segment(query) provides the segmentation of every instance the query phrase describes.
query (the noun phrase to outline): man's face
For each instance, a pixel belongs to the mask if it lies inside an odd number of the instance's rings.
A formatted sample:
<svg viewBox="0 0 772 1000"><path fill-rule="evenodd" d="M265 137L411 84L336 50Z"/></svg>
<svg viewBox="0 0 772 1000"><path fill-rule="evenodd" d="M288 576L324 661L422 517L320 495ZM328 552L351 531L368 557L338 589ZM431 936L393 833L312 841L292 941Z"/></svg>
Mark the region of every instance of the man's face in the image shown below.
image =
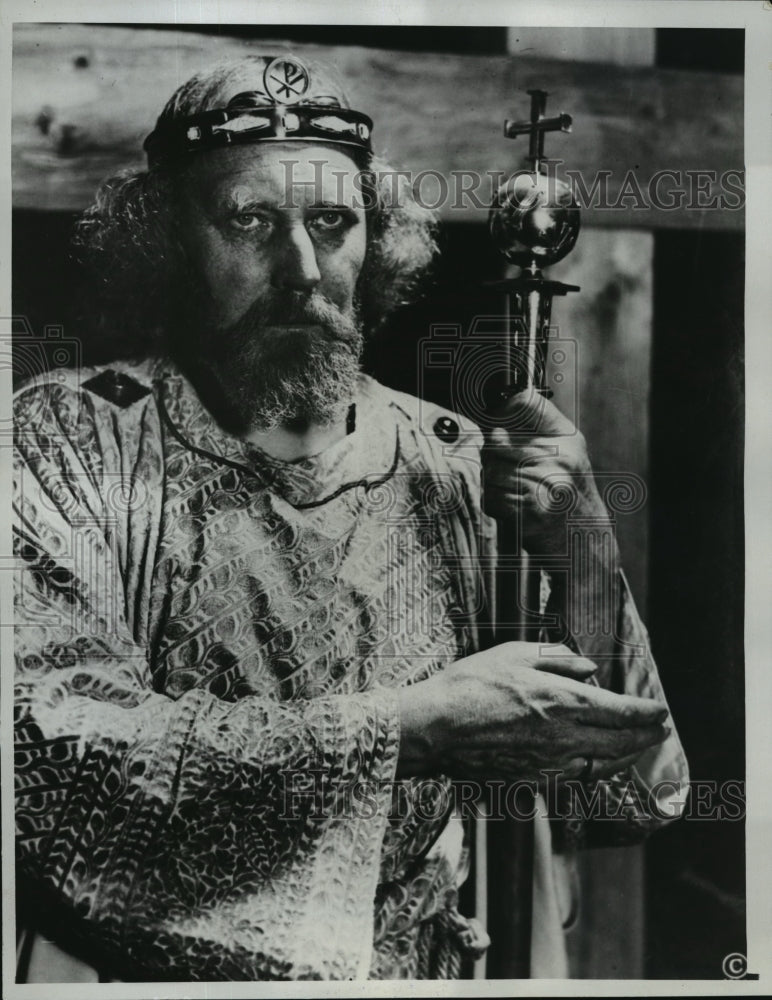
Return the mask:
<svg viewBox="0 0 772 1000"><path fill-rule="evenodd" d="M197 347L227 392L233 395L245 425L262 427L284 422L333 419L337 403L349 402L363 342L355 310L355 290L366 252L366 213L357 205L356 164L338 148L287 143L261 143L208 153L194 161L185 186L182 231L186 249L204 289Z"/></svg>
<svg viewBox="0 0 772 1000"><path fill-rule="evenodd" d="M189 245L205 281L223 326L236 322L256 300L277 289L307 293L314 290L345 312L351 311L355 286L364 258L366 242L365 211L356 207L355 164L343 151L331 147L265 142L214 152L197 160L192 171L189 212L186 221L190 239Z"/></svg>

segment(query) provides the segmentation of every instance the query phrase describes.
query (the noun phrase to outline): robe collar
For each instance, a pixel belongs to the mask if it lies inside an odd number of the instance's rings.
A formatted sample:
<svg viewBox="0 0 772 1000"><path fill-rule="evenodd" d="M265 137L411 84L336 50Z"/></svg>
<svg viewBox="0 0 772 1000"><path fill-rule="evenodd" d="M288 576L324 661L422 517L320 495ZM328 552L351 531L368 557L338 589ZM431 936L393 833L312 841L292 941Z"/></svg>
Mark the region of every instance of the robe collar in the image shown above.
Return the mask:
<svg viewBox="0 0 772 1000"><path fill-rule="evenodd" d="M289 462L274 458L257 446L224 430L203 403L192 383L173 362L164 359L156 367L154 380L162 416L175 437L193 452L215 458L227 465L238 467L297 507L318 506L349 490L373 486L386 481L394 475L399 462L399 439L396 416L385 391L376 381L364 374L360 376L355 396L356 423L353 431L314 455Z"/></svg>

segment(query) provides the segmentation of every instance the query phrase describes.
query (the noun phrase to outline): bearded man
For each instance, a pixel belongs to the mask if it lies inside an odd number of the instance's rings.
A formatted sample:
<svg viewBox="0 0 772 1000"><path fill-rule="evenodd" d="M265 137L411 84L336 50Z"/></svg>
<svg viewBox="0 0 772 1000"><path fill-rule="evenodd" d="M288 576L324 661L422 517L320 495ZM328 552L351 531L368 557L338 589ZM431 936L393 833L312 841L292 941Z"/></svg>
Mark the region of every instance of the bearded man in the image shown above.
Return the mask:
<svg viewBox="0 0 772 1000"><path fill-rule="evenodd" d="M327 68L287 56L254 56L195 77L174 93L145 144L150 167L106 181L80 227L79 242L101 276L101 333L110 364L31 381L17 393L17 812L19 867L29 918L27 980L39 979L41 948L55 949L58 979L192 980L455 977L486 946L482 931L458 912L458 891L468 867L463 825L448 794L455 778L541 781L546 771L606 785L630 770L684 787L686 768L640 624L611 551L593 575L617 600L615 635L602 635L581 620L566 644L485 643L483 596L497 519L523 518L526 543L535 551L555 551L566 525L535 501L538 484L557 468L575 479L581 514L607 522L579 433L551 404L539 399L540 431L527 445L532 465L522 474L523 445L501 428L483 451L486 514L481 511L481 433L462 418L386 388L359 371L364 334L407 297L435 253L431 219L371 154L369 118L352 109ZM549 822L537 816L534 974L562 975L560 882L549 854ZM597 665L625 674L624 695L587 684Z"/></svg>

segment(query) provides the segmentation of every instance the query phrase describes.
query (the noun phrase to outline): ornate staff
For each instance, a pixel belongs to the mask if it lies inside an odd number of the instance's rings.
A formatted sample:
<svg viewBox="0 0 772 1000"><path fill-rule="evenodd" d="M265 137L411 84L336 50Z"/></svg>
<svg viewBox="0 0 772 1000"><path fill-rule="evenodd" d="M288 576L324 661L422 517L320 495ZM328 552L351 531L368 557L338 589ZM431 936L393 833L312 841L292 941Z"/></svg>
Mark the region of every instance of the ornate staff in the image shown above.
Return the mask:
<svg viewBox="0 0 772 1000"><path fill-rule="evenodd" d="M491 284L505 293L507 304L504 398L531 388L549 398L552 394L546 384L546 354L553 298L580 288L544 278L541 268L563 259L575 245L580 227L579 210L569 185L556 176L544 154L545 134L550 131L570 132L573 119L567 114L545 118L547 92L529 89L531 100L530 118L527 122L505 121L504 133L507 138L529 135L529 169L515 172L498 190L489 218L491 237L509 262L521 266L520 276ZM527 978L530 973L534 847L532 822L508 819L488 824L487 867L500 889L487 900L489 927L496 929L488 958L488 978ZM541 570L523 552L520 525L501 522L499 526L499 555L493 623L496 641L539 639Z"/></svg>
<svg viewBox="0 0 772 1000"><path fill-rule="evenodd" d="M576 245L580 224L580 214L570 186L544 167L556 162L544 156L544 139L547 131L571 132L572 116L563 113L552 118L545 118L547 92L539 90L528 90L531 100L531 116L528 122L505 121L504 133L509 139L528 133L530 140L529 155L530 169L518 171L499 187L489 220L491 236L508 261L522 267L520 277L493 283L507 294L510 320L508 341L510 356L506 395L534 387L549 397L551 393L545 385L545 352L549 329L553 296L579 290L578 286L545 279L540 268L563 259Z"/></svg>

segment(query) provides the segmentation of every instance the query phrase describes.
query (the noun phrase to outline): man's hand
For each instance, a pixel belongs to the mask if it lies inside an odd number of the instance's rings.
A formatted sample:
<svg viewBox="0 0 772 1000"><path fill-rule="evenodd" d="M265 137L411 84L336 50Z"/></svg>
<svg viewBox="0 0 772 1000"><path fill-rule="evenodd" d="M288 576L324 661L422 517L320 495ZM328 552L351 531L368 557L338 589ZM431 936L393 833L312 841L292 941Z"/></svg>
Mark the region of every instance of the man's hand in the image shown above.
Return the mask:
<svg viewBox="0 0 772 1000"><path fill-rule="evenodd" d="M565 525L568 512L574 517L587 518L608 522L608 514L595 485L583 435L551 402L534 391L525 391L512 397L496 415L499 425L488 431L482 452L483 474L483 507L490 516L500 520L517 521L521 527L521 543L532 554L553 554L565 551Z"/></svg>
<svg viewBox="0 0 772 1000"><path fill-rule="evenodd" d="M526 780L541 781L545 770L560 770L566 778L579 778L588 757L594 759L593 778L609 777L631 765L643 751L664 740L668 731L663 724L668 715L666 706L655 701L619 695L582 682L595 672L595 665L562 646L554 646L547 656L538 643L508 642L463 659L428 680L399 690L402 730L398 772L401 777L442 772L458 778Z"/></svg>

